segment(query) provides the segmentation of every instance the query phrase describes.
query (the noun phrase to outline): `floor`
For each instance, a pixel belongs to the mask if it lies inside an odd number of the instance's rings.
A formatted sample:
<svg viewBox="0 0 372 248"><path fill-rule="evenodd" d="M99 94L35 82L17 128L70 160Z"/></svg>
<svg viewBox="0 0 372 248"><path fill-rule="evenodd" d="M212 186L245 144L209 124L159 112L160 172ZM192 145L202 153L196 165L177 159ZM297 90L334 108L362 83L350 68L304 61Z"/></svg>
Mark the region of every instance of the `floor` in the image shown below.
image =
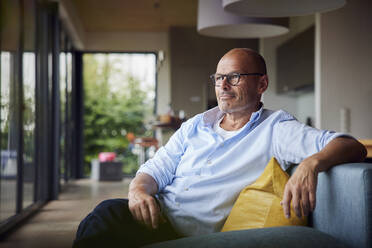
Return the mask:
<svg viewBox="0 0 372 248"><path fill-rule="evenodd" d="M128 188L131 178L126 178L119 182L99 182L88 179L84 179L70 182L65 186L58 200L52 201L46 205L34 216L30 219L21 227L14 232L6 239L0 242L0 248L40 248L47 247L60 248L71 247L79 222L100 202L106 199L113 198L126 198L128 193Z"/></svg>

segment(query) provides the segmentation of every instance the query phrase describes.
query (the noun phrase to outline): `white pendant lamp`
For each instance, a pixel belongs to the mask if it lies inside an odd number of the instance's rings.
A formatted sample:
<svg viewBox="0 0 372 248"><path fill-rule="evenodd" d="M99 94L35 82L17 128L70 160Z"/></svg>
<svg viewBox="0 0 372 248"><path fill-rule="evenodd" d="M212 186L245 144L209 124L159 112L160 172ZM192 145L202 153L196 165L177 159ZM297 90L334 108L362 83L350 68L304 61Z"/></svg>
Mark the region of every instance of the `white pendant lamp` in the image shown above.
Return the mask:
<svg viewBox="0 0 372 248"><path fill-rule="evenodd" d="M235 14L240 15L254 17L280 17L299 16L313 14L317 12L323 12L333 10L341 7L346 4L346 0L222 0L224 10Z"/></svg>
<svg viewBox="0 0 372 248"><path fill-rule="evenodd" d="M197 29L200 34L208 36L226 38L261 38L281 35L288 32L289 21L288 18L254 18L235 15L227 12L223 10L222 4L222 0L199 0L198 9L198 14Z"/></svg>

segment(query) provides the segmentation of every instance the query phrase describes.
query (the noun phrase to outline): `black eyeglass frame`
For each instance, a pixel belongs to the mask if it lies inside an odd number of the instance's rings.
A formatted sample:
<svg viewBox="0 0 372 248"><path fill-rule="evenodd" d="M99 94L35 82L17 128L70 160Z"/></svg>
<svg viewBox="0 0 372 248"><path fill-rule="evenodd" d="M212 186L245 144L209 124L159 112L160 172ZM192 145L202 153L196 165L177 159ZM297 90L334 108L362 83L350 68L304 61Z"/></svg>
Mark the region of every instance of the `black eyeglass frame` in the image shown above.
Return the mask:
<svg viewBox="0 0 372 248"><path fill-rule="evenodd" d="M239 73L221 74L216 74L218 73L210 75L210 79L211 79L213 84L216 86L218 86L216 83L215 76L218 75L222 77L222 79L223 81L226 76L227 82L228 84L232 86L234 86L238 85L240 81L240 77L243 76L253 76L257 75L258 76L262 76L266 74L262 73ZM238 81L234 84L233 85L230 81L232 76L238 76Z"/></svg>

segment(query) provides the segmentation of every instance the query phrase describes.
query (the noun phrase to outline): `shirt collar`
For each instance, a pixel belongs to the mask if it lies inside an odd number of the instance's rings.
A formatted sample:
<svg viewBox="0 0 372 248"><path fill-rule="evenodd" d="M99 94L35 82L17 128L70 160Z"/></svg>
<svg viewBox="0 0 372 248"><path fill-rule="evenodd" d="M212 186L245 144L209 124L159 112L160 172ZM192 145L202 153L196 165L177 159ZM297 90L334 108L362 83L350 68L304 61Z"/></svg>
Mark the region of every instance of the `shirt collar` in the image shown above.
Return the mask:
<svg viewBox="0 0 372 248"><path fill-rule="evenodd" d="M225 114L220 110L218 106L217 106L205 112L204 113L202 117L203 121L205 126L211 126ZM253 122L257 121L260 117L262 113L263 109L263 104L264 103L260 102L260 106L258 111L252 113L250 118L249 122Z"/></svg>

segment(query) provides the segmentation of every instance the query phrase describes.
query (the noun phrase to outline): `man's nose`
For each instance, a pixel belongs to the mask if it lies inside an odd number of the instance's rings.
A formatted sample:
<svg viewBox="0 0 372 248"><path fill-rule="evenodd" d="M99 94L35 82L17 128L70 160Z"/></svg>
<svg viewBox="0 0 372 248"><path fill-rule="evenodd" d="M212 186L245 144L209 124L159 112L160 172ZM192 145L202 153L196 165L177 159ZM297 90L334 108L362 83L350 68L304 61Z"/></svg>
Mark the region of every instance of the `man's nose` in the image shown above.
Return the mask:
<svg viewBox="0 0 372 248"><path fill-rule="evenodd" d="M221 82L221 86L219 86L225 90L230 88L231 86L228 81L228 79L226 75L222 80Z"/></svg>

